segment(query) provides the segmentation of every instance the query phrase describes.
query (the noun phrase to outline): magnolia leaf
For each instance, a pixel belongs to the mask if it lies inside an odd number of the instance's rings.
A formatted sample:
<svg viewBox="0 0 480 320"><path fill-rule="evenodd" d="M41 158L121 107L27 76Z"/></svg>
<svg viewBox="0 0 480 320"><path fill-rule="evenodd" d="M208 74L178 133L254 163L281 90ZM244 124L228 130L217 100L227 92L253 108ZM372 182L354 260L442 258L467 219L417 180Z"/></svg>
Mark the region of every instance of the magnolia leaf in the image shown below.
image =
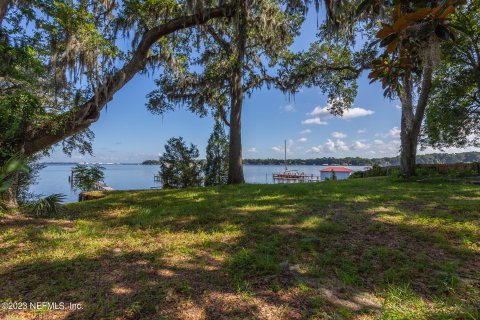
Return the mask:
<svg viewBox="0 0 480 320"><path fill-rule="evenodd" d="M436 16L444 7L445 6L441 5L439 6L438 6L432 9L431 15L432 14L434 16Z"/></svg>
<svg viewBox="0 0 480 320"><path fill-rule="evenodd" d="M381 41L380 45L381 47L385 47L387 46L398 37L397 36L396 34L392 34L388 36Z"/></svg>
<svg viewBox="0 0 480 320"><path fill-rule="evenodd" d="M373 2L373 0L365 0L360 3L360 4L357 8L355 13L357 17L364 13L367 9Z"/></svg>
<svg viewBox="0 0 480 320"><path fill-rule="evenodd" d="M401 4L398 4L394 6L393 17L394 20L397 20L401 15Z"/></svg>
<svg viewBox="0 0 480 320"><path fill-rule="evenodd" d="M409 24L407 20L403 16L399 18L395 21L395 22L393 26L394 31L398 33L399 32L406 28L408 25Z"/></svg>
<svg viewBox="0 0 480 320"><path fill-rule="evenodd" d="M431 13L432 9L430 8L421 8L416 11L411 13L409 13L403 16L407 21L411 22L415 22L420 21L424 19Z"/></svg>
<svg viewBox="0 0 480 320"><path fill-rule="evenodd" d="M399 39L397 38L395 39L389 44L387 48L387 52L390 53L394 52L399 42Z"/></svg>
<svg viewBox="0 0 480 320"><path fill-rule="evenodd" d="M388 26L384 26L384 28L377 32L376 37L382 39L392 34L393 33L395 33L395 31L393 27L386 25Z"/></svg>
<svg viewBox="0 0 480 320"><path fill-rule="evenodd" d="M438 19L446 19L448 15L449 15L455 12L455 8L451 5L444 10L446 11L443 11L443 13L439 15Z"/></svg>

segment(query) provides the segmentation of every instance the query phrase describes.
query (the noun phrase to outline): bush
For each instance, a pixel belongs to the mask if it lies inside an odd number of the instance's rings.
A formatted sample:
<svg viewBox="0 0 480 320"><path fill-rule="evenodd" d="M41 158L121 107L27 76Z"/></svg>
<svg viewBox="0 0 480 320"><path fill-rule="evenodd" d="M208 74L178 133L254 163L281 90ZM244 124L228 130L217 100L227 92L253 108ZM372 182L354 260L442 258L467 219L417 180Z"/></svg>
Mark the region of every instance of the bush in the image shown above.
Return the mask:
<svg viewBox="0 0 480 320"><path fill-rule="evenodd" d="M182 137L177 138L170 138L165 146L165 153L160 158L160 174L164 188L186 188L200 186L202 182L201 173L201 165L197 160L199 153L198 149L192 143L189 148L186 145Z"/></svg>
<svg viewBox="0 0 480 320"><path fill-rule="evenodd" d="M95 185L100 182L103 182L105 176L103 171L105 168L97 165L93 166L77 165L72 169L73 175L72 187L77 190L81 190L83 192L95 190Z"/></svg>
<svg viewBox="0 0 480 320"><path fill-rule="evenodd" d="M66 196L63 194L53 194L43 198L39 199L30 203L27 207L29 213L38 217L53 217L58 215L60 211L60 207L62 202L64 201Z"/></svg>
<svg viewBox="0 0 480 320"><path fill-rule="evenodd" d="M461 177L480 176L480 163L475 162L473 163L442 164L417 164L416 169L417 176L438 176ZM356 172L351 175L350 178L359 178L381 176L391 176L396 177L401 176L400 168L397 166L381 167L375 164L371 169L361 172Z"/></svg>
<svg viewBox="0 0 480 320"><path fill-rule="evenodd" d="M214 129L208 141L206 152L206 161L204 166L205 178L205 186L210 186L226 184L228 179L228 158L229 148L228 139L222 126L218 119L216 120Z"/></svg>

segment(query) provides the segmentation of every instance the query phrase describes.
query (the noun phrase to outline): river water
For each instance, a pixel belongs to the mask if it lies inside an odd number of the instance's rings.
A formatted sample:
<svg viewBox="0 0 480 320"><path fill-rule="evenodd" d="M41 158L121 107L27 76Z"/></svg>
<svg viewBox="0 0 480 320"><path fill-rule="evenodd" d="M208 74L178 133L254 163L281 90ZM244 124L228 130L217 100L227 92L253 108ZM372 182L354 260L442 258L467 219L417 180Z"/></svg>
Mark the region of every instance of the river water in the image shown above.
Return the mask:
<svg viewBox="0 0 480 320"><path fill-rule="evenodd" d="M159 166L155 165L125 164L114 164L110 165L102 165L105 169L105 183L109 186L116 190L129 190L159 188L162 187L160 183L154 181L154 175L159 171ZM49 164L39 172L37 184L33 185L30 190L33 193L45 196L55 193L62 193L66 195L66 202L73 202L78 200L78 192L71 189L68 179L71 172L71 168L75 165L63 164ZM244 172L246 183L273 183L272 178L272 173L280 173L284 171L284 167L280 165L244 165ZM322 166L293 165L288 167L289 170L297 170L308 175L320 175L319 170L326 167ZM360 171L364 170L364 166L347 166L355 171Z"/></svg>

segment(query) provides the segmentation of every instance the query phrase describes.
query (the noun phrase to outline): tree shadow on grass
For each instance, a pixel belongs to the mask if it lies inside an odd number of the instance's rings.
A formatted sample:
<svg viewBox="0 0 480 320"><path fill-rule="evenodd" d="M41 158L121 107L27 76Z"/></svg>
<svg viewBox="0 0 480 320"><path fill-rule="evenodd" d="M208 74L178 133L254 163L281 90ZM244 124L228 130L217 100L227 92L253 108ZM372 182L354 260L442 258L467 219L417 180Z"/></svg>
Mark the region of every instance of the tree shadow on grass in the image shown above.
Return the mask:
<svg viewBox="0 0 480 320"><path fill-rule="evenodd" d="M408 287L416 298L432 302L434 297L451 299L457 313L464 316L472 305L461 303L463 296L455 297L451 292L452 288L461 292L464 288L462 277L469 276L478 284L478 272L463 269L464 265L478 265L478 251L455 241L466 235L473 241L479 236L473 229L459 227L459 234L449 235L449 230L417 223L417 209L421 208L421 218L434 218L450 226L456 218L450 215L440 216L434 211L445 197L445 191L426 198L417 193L421 186L404 184L395 187L393 196L385 191L385 182L365 188L358 182L315 185L223 187L182 191L155 191L112 194L103 199L69 206L72 216L94 225L96 234L110 233L119 250L96 253L94 257L80 255L72 259L18 263L0 274L0 279L9 285L0 289L1 299L44 301L80 301L86 308L61 316L65 318L150 318L163 316L174 319L198 318L219 319L245 318L296 319L325 316L346 318L363 313L374 315L383 307L377 296L386 297L397 288ZM124 237L136 236L143 230L159 241L157 245L145 242L142 251L122 243ZM35 229L34 243L42 243L42 229ZM469 206L468 200L452 200L454 204ZM174 248L168 246L169 236L174 238ZM449 196L462 195L464 190L454 191ZM399 218L412 216L412 221ZM449 210L451 203L441 210ZM470 298L478 297L477 291ZM438 233L442 238L431 236Z"/></svg>

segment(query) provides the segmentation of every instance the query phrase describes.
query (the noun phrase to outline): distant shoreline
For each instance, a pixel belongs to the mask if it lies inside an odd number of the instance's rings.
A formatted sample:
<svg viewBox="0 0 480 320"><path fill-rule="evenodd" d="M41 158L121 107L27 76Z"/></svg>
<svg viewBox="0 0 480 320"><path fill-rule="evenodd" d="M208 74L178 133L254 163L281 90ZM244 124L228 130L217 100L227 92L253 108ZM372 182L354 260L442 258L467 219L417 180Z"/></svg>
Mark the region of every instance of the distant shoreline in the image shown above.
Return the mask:
<svg viewBox="0 0 480 320"><path fill-rule="evenodd" d="M334 165L345 166L371 166L375 165L386 166L394 166L399 165L399 156L395 157L373 158L349 157L341 158L327 157L308 159L293 159L287 160L287 165L305 165L330 166ZM417 155L417 164L448 164L461 163L480 162L480 152L465 152L461 153L437 153L421 155ZM44 165L75 165L79 164L96 165L159 165L159 160L146 160L140 163L94 163L72 162L43 162ZM243 159L244 165L285 165L284 159ZM202 159L198 162L203 162L206 160Z"/></svg>

